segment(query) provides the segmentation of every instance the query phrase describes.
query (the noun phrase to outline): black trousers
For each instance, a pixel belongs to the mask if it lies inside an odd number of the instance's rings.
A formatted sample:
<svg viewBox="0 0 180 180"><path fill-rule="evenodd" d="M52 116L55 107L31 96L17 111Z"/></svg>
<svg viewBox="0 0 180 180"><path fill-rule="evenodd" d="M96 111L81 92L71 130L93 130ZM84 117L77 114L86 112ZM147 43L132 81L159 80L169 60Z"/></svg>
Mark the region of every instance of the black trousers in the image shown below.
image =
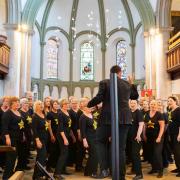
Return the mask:
<svg viewBox="0 0 180 180"><path fill-rule="evenodd" d="M6 154L5 152L0 152L0 167L4 168L3 167L5 166ZM4 144L1 134L0 137L0 145L4 145Z"/></svg>
<svg viewBox="0 0 180 180"><path fill-rule="evenodd" d="M46 142L41 140L42 145L43 145L41 149L37 148L36 147L37 151L37 155L36 160L37 161L44 167L46 166L47 150L46 148L47 144ZM43 176L45 174L37 167L39 166L35 165L34 170L33 179L35 179Z"/></svg>
<svg viewBox="0 0 180 180"><path fill-rule="evenodd" d="M85 155L85 150L83 144L83 142L78 140L77 138L76 147L76 169L79 170L77 169L82 167L82 163Z"/></svg>
<svg viewBox="0 0 180 180"><path fill-rule="evenodd" d="M98 163L97 156L96 140L95 137L87 137L87 141L89 146L88 151L89 156L86 164L85 171L84 173L89 175L96 174L97 172Z"/></svg>
<svg viewBox="0 0 180 180"><path fill-rule="evenodd" d="M177 141L177 135L171 134L172 147L173 149L174 157L176 166L180 173L180 142Z"/></svg>
<svg viewBox="0 0 180 180"><path fill-rule="evenodd" d="M58 140L56 139L57 140L53 143L51 142L47 145L49 145L49 155L47 164L47 168L55 168L57 163L57 162L60 152Z"/></svg>
<svg viewBox="0 0 180 180"><path fill-rule="evenodd" d="M132 163L133 167L132 168L136 174L137 175L142 175L141 161L140 152L142 146L142 142L139 142L139 143L135 140L132 139L132 157L131 155L132 159Z"/></svg>
<svg viewBox="0 0 180 180"><path fill-rule="evenodd" d="M18 154L18 146L20 146L20 142L16 139L11 138L11 146L15 147L17 149L14 151L10 152L6 152L6 158L5 167L3 175L3 180L7 180L13 175L15 166L15 162Z"/></svg>
<svg viewBox="0 0 180 180"><path fill-rule="evenodd" d="M59 138L58 139L59 146L60 150L60 153L57 163L55 170L55 173L53 174L60 175L61 175L65 167L67 161L68 155L68 147L69 149L68 145L64 145L63 139L61 137Z"/></svg>
<svg viewBox="0 0 180 180"><path fill-rule="evenodd" d="M111 126L109 125L101 125L101 126L97 128L97 148L98 162L100 163L100 167L101 171L104 170L106 170L108 168L107 159L108 159L107 154L107 146L109 138L111 135ZM126 147L127 136L130 125L120 125L119 128L119 157L120 165L119 169L120 173L120 179L124 179L125 178L126 168L126 155L125 151Z"/></svg>
<svg viewBox="0 0 180 180"><path fill-rule="evenodd" d="M16 165L16 170L24 170L24 169L27 165L27 154L26 156L27 148L27 142L20 142L20 145L18 142L17 146L18 160L17 167Z"/></svg>
<svg viewBox="0 0 180 180"><path fill-rule="evenodd" d="M162 155L163 145L164 139L162 138L160 143L156 143L155 141L156 141L155 139L153 140L149 138L148 137L147 142L148 150L150 163L152 167L152 170L156 170L160 172L164 171L163 170L163 160Z"/></svg>

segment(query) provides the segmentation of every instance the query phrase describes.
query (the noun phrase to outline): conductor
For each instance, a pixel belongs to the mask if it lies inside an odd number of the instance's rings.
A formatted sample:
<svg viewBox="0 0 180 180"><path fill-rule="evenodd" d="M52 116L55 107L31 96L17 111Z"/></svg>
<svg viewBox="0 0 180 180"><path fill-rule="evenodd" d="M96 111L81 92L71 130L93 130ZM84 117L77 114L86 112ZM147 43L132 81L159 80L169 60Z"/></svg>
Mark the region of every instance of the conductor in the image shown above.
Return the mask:
<svg viewBox="0 0 180 180"><path fill-rule="evenodd" d="M121 78L122 73L121 69L117 64L110 69L111 74L112 73L116 73L117 75L117 80L118 104L119 126L119 155L120 165L119 170L120 176L120 180L125 180L125 175L126 171L125 164L125 154L126 142L128 131L129 128L132 123L131 110L130 112L129 105L129 99L137 99L138 97L139 96L135 85L132 84L132 78L129 78L128 82L122 79ZM99 90L96 96L88 103L88 107L92 107L102 102L102 110L100 115L99 124L97 130L96 140L97 142L97 149L98 161L100 165L100 168L101 172L99 176L99 178L106 178L109 174L107 169L108 169L107 159L106 152L106 146L111 136L111 115L110 92L110 79L106 79L99 82Z"/></svg>

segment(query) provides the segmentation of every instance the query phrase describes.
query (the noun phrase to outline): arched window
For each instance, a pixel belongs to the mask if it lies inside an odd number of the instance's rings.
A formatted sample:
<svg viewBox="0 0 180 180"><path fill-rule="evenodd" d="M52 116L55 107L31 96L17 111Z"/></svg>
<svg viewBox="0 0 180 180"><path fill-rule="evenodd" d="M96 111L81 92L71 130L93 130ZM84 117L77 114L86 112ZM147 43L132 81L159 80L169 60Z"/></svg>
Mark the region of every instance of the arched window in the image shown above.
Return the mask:
<svg viewBox="0 0 180 180"><path fill-rule="evenodd" d="M49 39L47 43L47 78L50 79L57 79L58 77L58 43L57 41L53 39Z"/></svg>
<svg viewBox="0 0 180 180"><path fill-rule="evenodd" d="M124 40L120 40L120 42L119 40L116 46L116 64L121 67L122 71L122 77L124 80L127 76L127 55L126 57L127 53L127 49L126 42Z"/></svg>
<svg viewBox="0 0 180 180"><path fill-rule="evenodd" d="M81 65L80 70L80 79L83 80L94 80L94 47L91 43L87 42L86 42L81 45L81 60L80 67Z"/></svg>

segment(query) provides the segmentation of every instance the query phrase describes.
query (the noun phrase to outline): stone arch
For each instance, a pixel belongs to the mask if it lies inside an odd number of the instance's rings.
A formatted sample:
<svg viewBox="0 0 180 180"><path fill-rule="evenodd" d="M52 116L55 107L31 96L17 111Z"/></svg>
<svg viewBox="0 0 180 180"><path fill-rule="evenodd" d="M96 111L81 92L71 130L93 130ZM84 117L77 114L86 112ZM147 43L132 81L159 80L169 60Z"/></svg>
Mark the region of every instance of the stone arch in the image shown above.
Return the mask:
<svg viewBox="0 0 180 180"><path fill-rule="evenodd" d="M7 23L10 24L19 24L21 20L21 5L20 0L8 0L6 1L7 3L7 11L8 9L7 16Z"/></svg>
<svg viewBox="0 0 180 180"><path fill-rule="evenodd" d="M153 11L152 7L149 1L150 0L130 0L133 2L137 9L140 15L142 22L142 26L143 24L144 31L148 31L151 28L155 27L155 15Z"/></svg>
<svg viewBox="0 0 180 180"><path fill-rule="evenodd" d="M22 15L22 24L24 24L28 25L30 29L33 29L33 25L34 26L37 14L43 2L43 0L34 1L30 0L28 0L25 5Z"/></svg>
<svg viewBox="0 0 180 180"><path fill-rule="evenodd" d="M160 28L166 28L171 26L171 20L170 16L171 10L172 0L159 0L157 3L157 17L156 15L157 21L157 26Z"/></svg>

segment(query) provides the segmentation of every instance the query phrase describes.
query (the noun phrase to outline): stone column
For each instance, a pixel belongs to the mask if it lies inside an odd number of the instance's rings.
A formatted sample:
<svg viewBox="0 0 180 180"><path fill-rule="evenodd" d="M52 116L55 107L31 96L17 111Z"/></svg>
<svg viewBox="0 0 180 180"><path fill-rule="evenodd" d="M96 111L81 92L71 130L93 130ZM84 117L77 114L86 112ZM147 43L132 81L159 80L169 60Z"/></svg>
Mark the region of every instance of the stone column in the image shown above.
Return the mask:
<svg viewBox="0 0 180 180"><path fill-rule="evenodd" d="M21 34L18 30L18 25L6 24L5 27L7 31L7 44L11 47L10 52L9 68L9 72L8 74L5 78L4 82L4 95L17 96L21 95L20 94L20 77L21 59Z"/></svg>
<svg viewBox="0 0 180 180"><path fill-rule="evenodd" d="M31 55L31 49L32 33L33 35L32 31L22 31L21 34L21 63L20 80L20 96L24 96L24 94L25 92L30 91L31 87Z"/></svg>
<svg viewBox="0 0 180 180"><path fill-rule="evenodd" d="M167 57L166 53L168 49L168 42L170 35L170 29L166 28L167 29L160 29L160 30L159 34L157 34L155 42L156 44L156 51L155 55L156 59L156 96L158 98L165 99L165 101L170 94L171 96L172 90L172 88L170 76L167 72Z"/></svg>
<svg viewBox="0 0 180 180"><path fill-rule="evenodd" d="M144 32L145 38L145 55L146 75L146 84L148 89L152 89L153 91L153 95L157 98L166 99L171 93L171 81L169 76L167 72L167 63L166 52L168 48L169 31L165 30L155 30L157 31L152 34L148 32Z"/></svg>

